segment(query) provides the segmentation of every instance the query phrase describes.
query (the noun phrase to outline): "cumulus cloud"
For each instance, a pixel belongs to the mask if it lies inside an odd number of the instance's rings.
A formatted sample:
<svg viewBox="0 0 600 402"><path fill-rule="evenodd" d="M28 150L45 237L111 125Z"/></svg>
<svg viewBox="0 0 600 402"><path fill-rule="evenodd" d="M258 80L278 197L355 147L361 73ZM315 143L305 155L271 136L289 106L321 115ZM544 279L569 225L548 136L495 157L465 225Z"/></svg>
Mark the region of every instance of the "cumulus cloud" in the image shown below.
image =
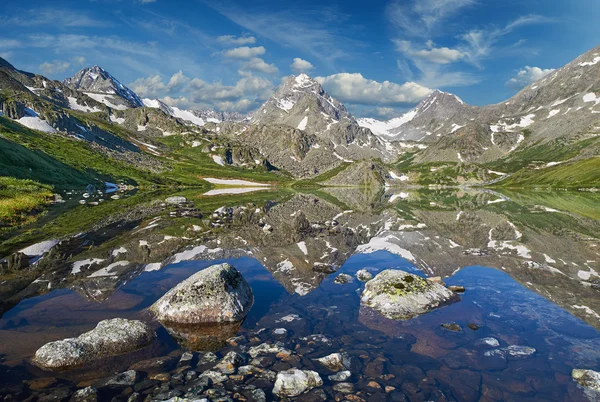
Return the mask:
<svg viewBox="0 0 600 402"><path fill-rule="evenodd" d="M543 69L539 67L534 67L526 66L518 72L516 76L511 78L506 82L506 86L515 89L520 89L525 87L555 71L554 69Z"/></svg>
<svg viewBox="0 0 600 402"><path fill-rule="evenodd" d="M248 59L256 57L263 55L266 51L263 46L255 47L250 47L244 46L227 50L223 53L225 57L239 59Z"/></svg>
<svg viewBox="0 0 600 402"><path fill-rule="evenodd" d="M241 72L244 76L247 72L245 70L255 71L267 74L275 74L278 72L278 68L274 64L270 64L266 63L263 59L257 57L249 60L242 68Z"/></svg>
<svg viewBox="0 0 600 402"><path fill-rule="evenodd" d="M293 59L293 63L291 65L292 70L297 73L304 72L308 72L314 69L314 68L313 64L306 60L297 57Z"/></svg>
<svg viewBox="0 0 600 402"><path fill-rule="evenodd" d="M339 73L325 77L317 77L316 80L323 85L330 94L342 101L355 104L372 105L383 105L387 106L404 105L417 102L429 94L432 90L413 82L407 82L401 85L389 81L379 82L365 78L359 73Z"/></svg>
<svg viewBox="0 0 600 402"><path fill-rule="evenodd" d="M466 56L465 54L459 50L446 47L442 47L438 48L434 47L433 42L428 40L427 44L428 48L422 49L414 49L413 45L410 41L398 40L395 42L398 51L405 54L411 58L414 58L423 60L438 64L447 64L458 61Z"/></svg>
<svg viewBox="0 0 600 402"><path fill-rule="evenodd" d="M40 65L40 70L42 74L49 75L60 73L66 71L70 67L70 63L62 61L56 61L51 62L45 62Z"/></svg>
<svg viewBox="0 0 600 402"><path fill-rule="evenodd" d="M201 79L187 77L180 70L166 82L158 75L138 79L128 86L142 97L159 97L168 104L182 108L204 109L209 108L244 112L258 107L273 93L273 83L266 79L249 74L245 74L233 85L225 85L220 82L207 82Z"/></svg>
<svg viewBox="0 0 600 402"><path fill-rule="evenodd" d="M220 43L226 45L234 45L238 46L243 45L252 44L256 43L256 38L252 36L247 36L237 37L233 35L225 35L217 37L217 41Z"/></svg>

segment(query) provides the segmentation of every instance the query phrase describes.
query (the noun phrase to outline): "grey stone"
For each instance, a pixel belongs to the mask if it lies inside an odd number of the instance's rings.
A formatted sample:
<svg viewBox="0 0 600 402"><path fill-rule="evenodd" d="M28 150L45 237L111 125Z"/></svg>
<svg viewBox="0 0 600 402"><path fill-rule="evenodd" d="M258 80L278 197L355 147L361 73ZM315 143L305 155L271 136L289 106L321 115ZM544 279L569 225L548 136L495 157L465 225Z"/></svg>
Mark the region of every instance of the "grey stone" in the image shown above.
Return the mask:
<svg viewBox="0 0 600 402"><path fill-rule="evenodd" d="M70 338L52 342L46 344L36 351L33 362L44 369L63 369L77 366L103 358L136 350L149 344L155 339L156 334L148 325L140 321L117 318L99 322L96 328L75 338Z"/></svg>
<svg viewBox="0 0 600 402"><path fill-rule="evenodd" d="M183 324L191 324L229 322L235 322L243 320L254 303L253 291L241 274L232 266L226 263L211 266L193 275L170 290L149 308L160 321Z"/></svg>
<svg viewBox="0 0 600 402"><path fill-rule="evenodd" d="M280 397L292 397L297 396L316 387L321 386L323 383L318 373L308 370L301 370L294 368L280 372L277 375L273 391L274 394Z"/></svg>
<svg viewBox="0 0 600 402"><path fill-rule="evenodd" d="M443 305L459 300L455 294L443 286L420 277L400 270L389 269L379 273L376 277L367 283L361 297L361 303L374 309L386 317L393 319L409 319L417 315L423 314Z"/></svg>

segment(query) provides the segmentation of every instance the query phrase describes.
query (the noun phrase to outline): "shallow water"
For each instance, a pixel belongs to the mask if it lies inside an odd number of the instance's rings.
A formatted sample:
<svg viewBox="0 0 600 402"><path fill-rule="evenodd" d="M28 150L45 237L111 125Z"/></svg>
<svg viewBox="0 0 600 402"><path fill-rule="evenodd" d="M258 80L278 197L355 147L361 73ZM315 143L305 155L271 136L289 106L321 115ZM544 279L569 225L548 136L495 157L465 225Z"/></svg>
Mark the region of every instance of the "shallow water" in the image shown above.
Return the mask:
<svg viewBox="0 0 600 402"><path fill-rule="evenodd" d="M1 389L17 398L52 393L59 389L74 390L92 384L101 388L101 379L123 371L138 361L160 356L178 356L185 350L197 351L196 360L210 350L221 356L231 350L242 351L265 342L280 342L295 353L287 360L271 356L264 369L277 372L293 366L318 371L325 384L300 398L315 400L342 398L327 376L333 373L312 360L339 351L355 357L352 394L365 400L587 400L581 388L570 378L572 368L600 369L600 295L597 284L599 268L597 195L589 194L515 194L434 192L367 194L336 189L318 194L276 194L261 192L262 198L251 195L214 198L185 194L193 203L183 206L157 206L151 202L129 203L127 208L139 208L112 220L103 215L77 238L62 242L56 254L43 256L31 270L31 283L10 288L15 276L3 278L3 314L0 320ZM197 328L190 330L163 327L145 310L169 289L196 272L221 261L235 265L252 287L256 301L242 325ZM145 320L155 328L159 337L152 345L130 354L109 358L89 366L56 373L44 371L30 364L31 355L46 342L80 335L104 319L117 317ZM422 276L442 276L446 285L463 285L466 289L458 302L406 321L393 321L360 304L360 294L365 285L353 275L363 267L375 274L385 269L400 269ZM268 400L273 400L272 381L249 376L228 380L220 387L247 398L252 386L263 388ZM73 263L94 258L104 261L74 271ZM513 345L530 348L526 354L512 355L503 349ZM354 277L351 283L336 285L333 281L342 272ZM462 328L456 332L440 327L445 323L456 323ZM25 380L41 390L18 389ZM299 210L311 225L299 225ZM186 384L171 384L176 395ZM47 228L34 229L37 239ZM50 378L46 389L38 378ZM160 384L148 382L149 393Z"/></svg>

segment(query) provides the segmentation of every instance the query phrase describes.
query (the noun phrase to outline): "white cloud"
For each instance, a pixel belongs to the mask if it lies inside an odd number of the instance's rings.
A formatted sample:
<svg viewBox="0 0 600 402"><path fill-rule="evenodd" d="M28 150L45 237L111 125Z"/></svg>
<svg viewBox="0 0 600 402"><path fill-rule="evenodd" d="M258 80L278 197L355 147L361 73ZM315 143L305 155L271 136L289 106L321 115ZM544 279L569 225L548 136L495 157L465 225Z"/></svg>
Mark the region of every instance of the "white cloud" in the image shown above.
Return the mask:
<svg viewBox="0 0 600 402"><path fill-rule="evenodd" d="M242 71L243 76L246 72L243 70L247 70L259 72L267 74L275 74L278 72L278 68L274 64L270 64L266 63L263 59L257 57L249 60L243 67L241 71Z"/></svg>
<svg viewBox="0 0 600 402"><path fill-rule="evenodd" d="M218 2L211 2L210 6L236 24L263 37L267 38L279 44L311 55L318 60L329 66L336 60L347 55L346 49L355 50L357 42L340 33L335 22L345 18L342 12L330 6L319 9L305 7L300 9L274 12L269 10L264 12L256 11L259 7L237 7L230 3Z"/></svg>
<svg viewBox="0 0 600 402"><path fill-rule="evenodd" d="M40 26L71 27L103 27L111 25L107 22L94 19L86 14L66 9L46 8L44 9L37 8L18 13L18 16L12 17L0 17L0 26L25 26L23 27Z"/></svg>
<svg viewBox="0 0 600 402"><path fill-rule="evenodd" d="M229 58L244 59L248 59L263 55L266 51L263 46L255 47L250 47L245 46L241 47L230 49L223 52L224 56Z"/></svg>
<svg viewBox="0 0 600 402"><path fill-rule="evenodd" d="M236 45L238 46L243 45L252 44L256 43L256 38L252 36L247 36L237 37L233 35L222 35L224 36L219 36L217 39L218 42L227 45Z"/></svg>
<svg viewBox="0 0 600 402"><path fill-rule="evenodd" d="M306 60L297 57L293 59L293 63L291 65L292 70L297 73L304 72L308 72L314 69L314 68L313 64Z"/></svg>
<svg viewBox="0 0 600 402"><path fill-rule="evenodd" d="M526 66L521 70L519 71L515 77L513 77L506 82L506 86L515 89L520 89L527 86L551 73L556 70L552 69L544 69L537 67Z"/></svg>
<svg viewBox="0 0 600 402"><path fill-rule="evenodd" d="M476 0L420 0L411 2L403 1L395 1L389 4L387 11L387 18L402 32L403 36L416 37L429 39L446 19L458 13L461 9L476 3Z"/></svg>
<svg viewBox="0 0 600 402"><path fill-rule="evenodd" d="M233 85L225 85L219 82L207 82L198 78L191 79L180 71L171 77L167 84L157 75L138 79L128 86L142 97L159 97L168 104L183 108L192 108L196 109L215 108L221 110L248 111L259 107L273 92L273 85L271 81L246 73Z"/></svg>
<svg viewBox="0 0 600 402"><path fill-rule="evenodd" d="M47 75L51 75L63 72L67 70L70 66L70 63L56 60L52 62L46 62L42 63L39 67L42 74Z"/></svg>
<svg viewBox="0 0 600 402"><path fill-rule="evenodd" d="M81 66L85 64L86 60L85 57L81 56L76 56L72 58L72 61L76 64Z"/></svg>
<svg viewBox="0 0 600 402"><path fill-rule="evenodd" d="M464 53L456 49L452 49L445 47L435 48L432 41L427 41L428 48L422 49L414 49L412 44L410 41L402 40L395 40L397 50L405 54L411 58L414 58L438 64L447 64L458 61L465 57Z"/></svg>
<svg viewBox="0 0 600 402"><path fill-rule="evenodd" d="M413 82L407 82L402 85L387 81L379 82L365 78L359 73L341 73L323 77L314 78L322 84L329 93L341 101L355 104L372 105L384 105L388 106L399 105L403 105L417 102L429 94L432 90L423 86Z"/></svg>

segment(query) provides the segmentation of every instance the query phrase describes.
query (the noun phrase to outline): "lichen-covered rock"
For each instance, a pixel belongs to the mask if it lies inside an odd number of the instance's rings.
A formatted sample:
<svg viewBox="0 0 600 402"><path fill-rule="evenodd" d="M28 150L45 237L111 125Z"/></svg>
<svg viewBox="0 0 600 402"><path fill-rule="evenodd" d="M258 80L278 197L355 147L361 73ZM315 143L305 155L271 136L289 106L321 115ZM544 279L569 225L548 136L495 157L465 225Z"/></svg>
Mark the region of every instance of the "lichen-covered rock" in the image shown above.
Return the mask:
<svg viewBox="0 0 600 402"><path fill-rule="evenodd" d="M362 269L356 272L356 278L362 282L367 282L372 279L373 279L373 274L369 272L369 271L365 269Z"/></svg>
<svg viewBox="0 0 600 402"><path fill-rule="evenodd" d="M294 397L299 395L314 388L322 385L323 383L318 373L308 370L301 370L294 368L280 372L277 375L273 391L274 394L280 397Z"/></svg>
<svg viewBox="0 0 600 402"><path fill-rule="evenodd" d="M572 378L576 381L582 386L600 392L600 373L592 370L580 369L574 369L572 372Z"/></svg>
<svg viewBox="0 0 600 402"><path fill-rule="evenodd" d="M339 274L335 279L333 283L336 284L345 284L353 282L353 278L350 275L342 273L343 274Z"/></svg>
<svg viewBox="0 0 600 402"><path fill-rule="evenodd" d="M400 270L389 269L379 273L376 277L367 283L361 297L361 303L374 309L386 317L392 319L409 319L415 316L426 313L436 308L459 300L458 296L443 286L420 277Z"/></svg>
<svg viewBox="0 0 600 402"><path fill-rule="evenodd" d="M211 266L193 275L170 290L149 308L160 321L173 323L188 324L234 322L243 320L252 306L254 301L252 289L240 273L232 266L226 263Z"/></svg>
<svg viewBox="0 0 600 402"><path fill-rule="evenodd" d="M146 324L140 321L116 318L102 321L92 330L83 334L76 338L70 338L48 343L37 350L33 359L34 363L45 369L60 370L82 365L105 357L117 355L133 351L145 346L152 342L156 336L155 332Z"/></svg>

